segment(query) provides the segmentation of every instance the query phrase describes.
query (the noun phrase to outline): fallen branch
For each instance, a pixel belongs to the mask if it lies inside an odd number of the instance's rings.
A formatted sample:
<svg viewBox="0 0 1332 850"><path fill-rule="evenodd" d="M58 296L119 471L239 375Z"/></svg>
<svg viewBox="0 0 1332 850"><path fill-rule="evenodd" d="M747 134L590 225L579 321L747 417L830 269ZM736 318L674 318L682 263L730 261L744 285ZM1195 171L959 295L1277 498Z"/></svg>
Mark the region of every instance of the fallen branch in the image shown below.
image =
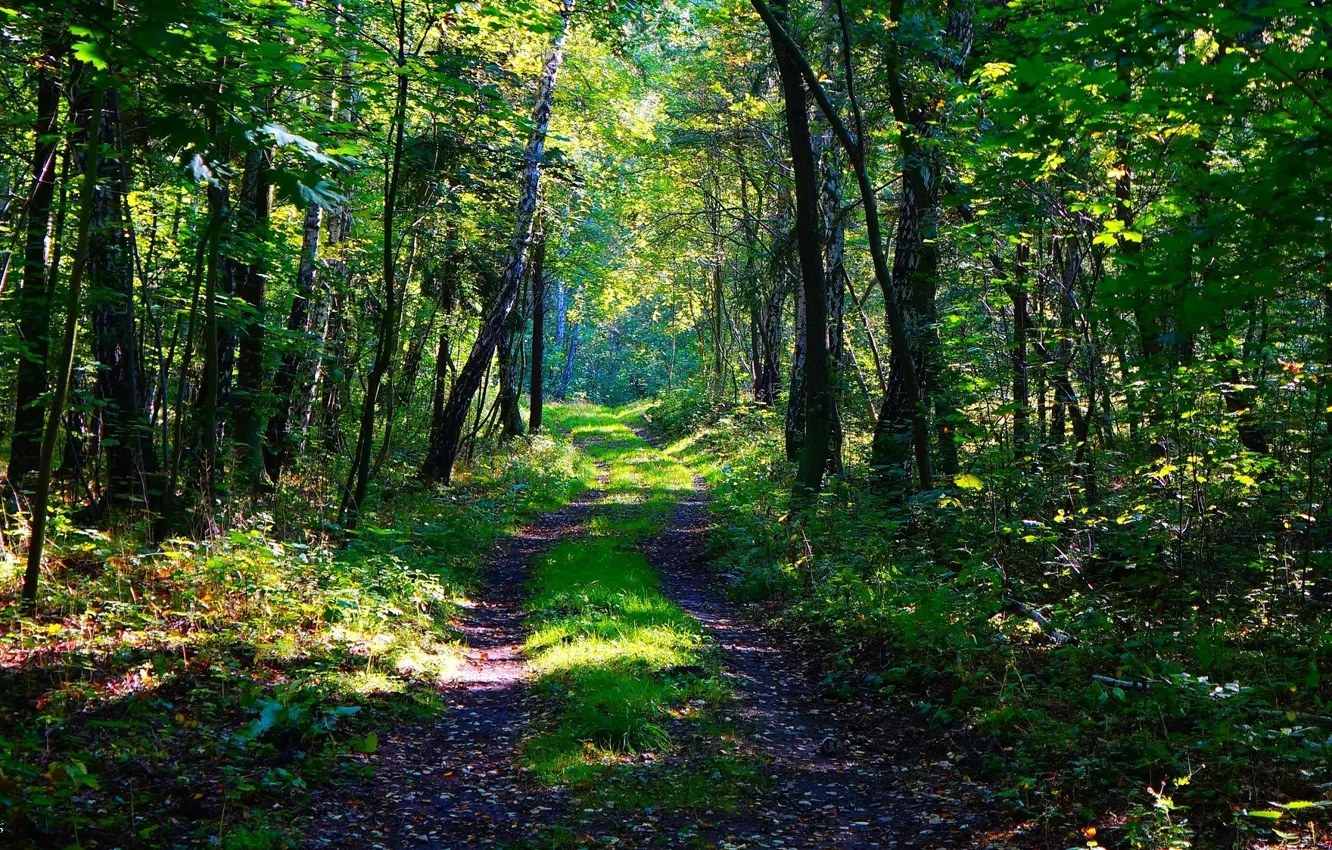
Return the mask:
<svg viewBox="0 0 1332 850"><path fill-rule="evenodd" d="M1100 675L1093 675L1092 679L1099 682L1126 690L1133 690L1150 691L1154 688L1151 683L1118 679L1112 677Z"/></svg>
<svg viewBox="0 0 1332 850"><path fill-rule="evenodd" d="M1253 709L1254 713L1260 716L1295 720L1317 725L1332 726L1332 716L1296 711L1285 711L1269 709Z"/></svg>
<svg viewBox="0 0 1332 850"><path fill-rule="evenodd" d="M1046 617L1034 609L1014 599L1009 599L1006 607L1011 610L1036 622L1051 640L1058 645L1063 645L1077 642L1074 637L1060 630Z"/></svg>

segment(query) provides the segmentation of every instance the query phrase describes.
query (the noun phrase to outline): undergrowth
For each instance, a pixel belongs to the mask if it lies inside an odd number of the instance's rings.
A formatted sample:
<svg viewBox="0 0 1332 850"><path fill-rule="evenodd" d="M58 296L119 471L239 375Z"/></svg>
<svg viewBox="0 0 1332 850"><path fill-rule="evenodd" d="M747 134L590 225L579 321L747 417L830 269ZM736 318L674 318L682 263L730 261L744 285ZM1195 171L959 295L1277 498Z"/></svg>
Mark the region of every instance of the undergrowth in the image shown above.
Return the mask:
<svg viewBox="0 0 1332 850"><path fill-rule="evenodd" d="M895 505L869 479L835 476L812 510L788 514L792 467L783 460L781 414L763 408L710 406L699 395L680 393L648 411L656 426L676 439L665 451L707 479L716 516L715 559L737 597L780 601L786 626L818 650L827 693L837 699L888 697L908 701L937 724L971 729L984 766L1017 818L1080 843L1097 826L1103 846L1182 847L1197 834L1214 843L1283 842L1320 821L1332 772L1332 721L1326 717L1329 646L1327 614L1262 592L1272 568L1262 553L1213 548L1197 558L1196 574L1180 576L1171 557L1180 547L1159 487L1118 482L1096 511L1045 519L1036 476L1001 471L1005 459L983 457L952 485ZM1018 612L1014 600L1043 613L1050 631ZM848 432L848 467L865 448Z"/></svg>
<svg viewBox="0 0 1332 850"><path fill-rule="evenodd" d="M352 538L312 533L283 538L264 514L206 544L174 540L159 551L138 547L131 532L118 537L60 522L36 622L17 616L17 564L13 558L0 566L0 804L5 842L48 848L94 839L98 846L156 847L208 841L230 849L292 846L305 794L312 786L365 772L384 726L403 713L445 711L436 688L459 664L458 640L449 621L474 584L476 564L498 536L526 518L562 505L592 481L592 468L567 442L540 436L472 465L453 489L431 492L407 481L379 493L376 507ZM291 527L326 528L322 517L313 513Z"/></svg>

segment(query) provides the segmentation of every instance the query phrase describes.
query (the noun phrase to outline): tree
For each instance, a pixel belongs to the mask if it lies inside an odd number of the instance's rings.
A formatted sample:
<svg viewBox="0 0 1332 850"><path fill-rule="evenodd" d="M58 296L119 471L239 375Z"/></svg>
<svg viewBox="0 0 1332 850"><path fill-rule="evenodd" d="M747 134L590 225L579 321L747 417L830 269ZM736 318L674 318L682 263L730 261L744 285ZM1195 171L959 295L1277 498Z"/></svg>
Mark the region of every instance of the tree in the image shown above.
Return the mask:
<svg viewBox="0 0 1332 850"><path fill-rule="evenodd" d="M545 339L545 267L546 240L543 232L537 234L532 265L532 326L529 431L533 434L540 433L543 416L545 369L544 353Z"/></svg>
<svg viewBox="0 0 1332 850"><path fill-rule="evenodd" d="M7 476L12 486L22 488L29 472L35 469L39 460L44 409L41 397L47 390L48 339L51 319L51 295L48 287L50 260L48 248L57 183L58 152L61 146L61 88L66 47L59 20L45 25L41 39L42 51L36 62L36 113L33 126L35 140L31 166L32 187L27 204L20 304L19 333L25 347L18 363L15 405L16 409Z"/></svg>
<svg viewBox="0 0 1332 850"><path fill-rule="evenodd" d="M453 384L441 418L437 438L433 440L421 472L425 481L449 483L461 440L465 419L517 301L530 246L541 182L545 144L559 71L564 59L563 50L574 10L572 2L566 0L560 13L561 21L540 78L531 122L532 130L523 158L523 169L512 240L500 285L490 306L468 357Z"/></svg>

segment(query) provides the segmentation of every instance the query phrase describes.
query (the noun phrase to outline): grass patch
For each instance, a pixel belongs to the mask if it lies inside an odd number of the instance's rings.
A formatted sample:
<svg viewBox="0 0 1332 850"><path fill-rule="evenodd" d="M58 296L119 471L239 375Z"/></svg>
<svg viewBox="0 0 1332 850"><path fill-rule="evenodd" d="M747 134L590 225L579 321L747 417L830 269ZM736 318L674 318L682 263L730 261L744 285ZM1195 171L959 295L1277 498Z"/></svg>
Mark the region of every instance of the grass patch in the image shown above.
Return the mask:
<svg viewBox="0 0 1332 850"><path fill-rule="evenodd" d="M283 538L276 522L261 517L206 545L177 540L161 551L139 549L131 536L77 528L62 517L42 590L40 621L18 617L16 565L0 573L0 825L17 846L65 846L89 835L118 846L173 846L219 840L224 847L284 846L310 787L362 772L384 728L400 715L444 711L435 686L455 669L461 654L451 620L474 586L480 556L507 530L535 514L560 507L595 480L596 468L565 440L544 436L517 443L464 469L456 488L431 492L405 478L395 490L384 489L358 535L345 545L317 532ZM315 509L292 528L322 528Z"/></svg>
<svg viewBox="0 0 1332 850"><path fill-rule="evenodd" d="M639 540L661 532L680 496L694 486L690 470L651 447L614 412L586 405L558 407L551 419L601 467L607 499L579 539L562 543L543 558L533 572L527 653L551 709L541 732L525 743L522 760L543 782L570 785L598 800L629 808L734 808L744 787L751 787L759 775L753 758L741 752L717 710L733 698L719 674L719 659L695 620L659 592L659 575L635 549ZM705 756L681 746L681 739L705 736ZM728 783L719 789L718 776Z"/></svg>

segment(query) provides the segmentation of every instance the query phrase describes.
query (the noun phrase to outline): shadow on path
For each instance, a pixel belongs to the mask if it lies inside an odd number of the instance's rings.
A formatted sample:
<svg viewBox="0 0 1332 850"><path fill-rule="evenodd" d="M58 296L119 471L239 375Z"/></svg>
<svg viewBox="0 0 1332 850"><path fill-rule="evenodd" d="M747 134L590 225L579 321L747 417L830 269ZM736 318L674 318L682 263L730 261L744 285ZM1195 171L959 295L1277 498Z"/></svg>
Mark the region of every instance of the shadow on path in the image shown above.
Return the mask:
<svg viewBox="0 0 1332 850"><path fill-rule="evenodd" d="M558 789L540 788L525 778L515 762L515 751L529 725L528 668L522 652L524 637L522 600L530 566L546 550L580 532L603 493L589 490L563 509L544 516L498 543L483 572L483 583L455 625L465 638L464 662L456 677L440 685L445 712L429 718L415 719L382 734L378 752L370 758L375 774L363 787L342 787L320 793L305 845L309 847L410 848L441 850L495 846L526 839L543 825L554 823L561 796Z"/></svg>

